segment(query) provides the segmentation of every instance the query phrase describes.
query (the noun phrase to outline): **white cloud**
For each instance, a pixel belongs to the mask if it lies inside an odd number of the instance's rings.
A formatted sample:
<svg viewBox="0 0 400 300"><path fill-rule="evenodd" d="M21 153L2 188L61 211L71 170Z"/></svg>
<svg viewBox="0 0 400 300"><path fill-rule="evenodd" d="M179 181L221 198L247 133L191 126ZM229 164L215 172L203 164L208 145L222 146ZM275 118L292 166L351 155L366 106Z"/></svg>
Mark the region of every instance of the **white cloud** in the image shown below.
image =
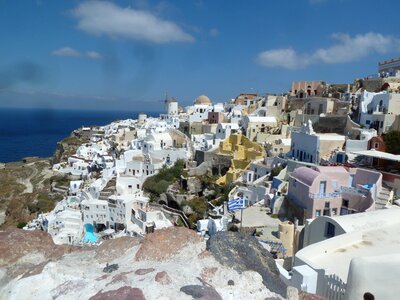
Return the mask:
<svg viewBox="0 0 400 300"><path fill-rule="evenodd" d="M299 57L293 49L289 48L284 48L278 49L269 50L259 53L257 59L257 64L267 67L282 67L288 69L295 69L303 66L308 63L303 58Z"/></svg>
<svg viewBox="0 0 400 300"><path fill-rule="evenodd" d="M220 33L218 29L216 28L212 28L209 33L211 37L217 37Z"/></svg>
<svg viewBox="0 0 400 300"><path fill-rule="evenodd" d="M68 47L64 47L53 51L51 54L57 56L78 57L82 56L80 55L82 54L78 51L72 48Z"/></svg>
<svg viewBox="0 0 400 300"><path fill-rule="evenodd" d="M65 47L52 51L51 54L56 56L73 57L78 58L83 56L87 57L91 59L102 59L103 57L101 54L95 51L87 51L83 54L77 50L74 49L70 47Z"/></svg>
<svg viewBox="0 0 400 300"><path fill-rule="evenodd" d="M163 20L149 12L130 8L123 8L109 2L100 2L90 1L82 3L73 11L73 15L78 19L78 28L88 33L96 35L104 35L119 38L124 38L154 42L155 43L182 42L193 42L194 38L189 34L185 32L177 25L170 21Z"/></svg>
<svg viewBox="0 0 400 300"><path fill-rule="evenodd" d="M335 42L332 46L325 48L320 48L309 54L300 54L291 48L277 49L272 49L259 53L256 60L258 64L267 67L280 67L288 69L299 69L311 64L325 63L328 64L347 63L359 60L373 53L385 54L386 53L400 53L400 39L393 36L374 33L369 33L352 36L341 33L336 33L331 36Z"/></svg>
<svg viewBox="0 0 400 300"><path fill-rule="evenodd" d="M101 54L95 51L87 51L86 54L86 56L92 59L101 59L104 57Z"/></svg>

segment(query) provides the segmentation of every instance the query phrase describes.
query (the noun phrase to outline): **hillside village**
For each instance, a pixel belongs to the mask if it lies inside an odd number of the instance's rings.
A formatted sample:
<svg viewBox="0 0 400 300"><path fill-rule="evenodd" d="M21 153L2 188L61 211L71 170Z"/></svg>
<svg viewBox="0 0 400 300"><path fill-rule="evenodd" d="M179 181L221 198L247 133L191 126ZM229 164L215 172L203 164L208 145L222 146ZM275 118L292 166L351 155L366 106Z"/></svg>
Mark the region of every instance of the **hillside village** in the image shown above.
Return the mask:
<svg viewBox="0 0 400 300"><path fill-rule="evenodd" d="M195 99L192 105L183 108L177 99L165 98L165 113L156 118L140 113L137 119L119 120L105 126L82 127L74 131L69 140L80 141L71 152L61 148L50 169L61 179L52 181L51 191L64 196L51 212L38 212L36 218L24 226L24 230L42 230L48 232L56 245L97 246L107 240L125 236L143 238L161 229L177 226L190 228L206 240L221 231L237 231L254 236L274 257L282 282L302 291L331 299L361 299L367 291L379 299L389 299L390 292L382 282L392 282L399 271L392 265L400 259L400 169L400 58L378 63L378 75L355 80L351 83L329 83L322 81L293 81L288 92L280 95L243 93L224 103L216 103L203 94Z"/></svg>

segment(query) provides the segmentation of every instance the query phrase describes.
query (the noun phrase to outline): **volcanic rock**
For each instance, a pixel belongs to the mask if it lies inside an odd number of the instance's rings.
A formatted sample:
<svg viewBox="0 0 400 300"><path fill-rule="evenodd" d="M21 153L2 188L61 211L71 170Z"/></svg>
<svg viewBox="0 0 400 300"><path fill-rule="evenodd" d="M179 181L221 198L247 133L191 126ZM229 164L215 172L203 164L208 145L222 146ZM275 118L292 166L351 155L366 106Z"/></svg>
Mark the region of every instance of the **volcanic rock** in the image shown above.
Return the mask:
<svg viewBox="0 0 400 300"><path fill-rule="evenodd" d="M214 255L215 259L223 265L231 267L240 272L251 270L257 272L262 276L264 285L270 290L281 295L282 297L286 297L286 286L283 281L279 278L279 271L271 254L266 249L261 246L255 237L237 232L218 232L207 241L207 249Z"/></svg>

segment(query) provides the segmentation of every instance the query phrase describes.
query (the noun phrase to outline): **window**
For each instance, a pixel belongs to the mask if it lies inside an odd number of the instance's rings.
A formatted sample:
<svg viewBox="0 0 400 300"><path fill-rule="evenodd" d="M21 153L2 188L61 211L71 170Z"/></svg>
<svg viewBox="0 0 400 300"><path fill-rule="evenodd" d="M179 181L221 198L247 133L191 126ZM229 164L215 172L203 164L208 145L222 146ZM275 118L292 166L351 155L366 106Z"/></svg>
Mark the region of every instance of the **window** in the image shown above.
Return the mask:
<svg viewBox="0 0 400 300"><path fill-rule="evenodd" d="M333 188L336 190L338 188L338 184L336 180L333 180L332 183Z"/></svg>
<svg viewBox="0 0 400 300"><path fill-rule="evenodd" d="M369 125L370 124L370 120L366 120L366 124Z"/></svg>
<svg viewBox="0 0 400 300"><path fill-rule="evenodd" d="M378 143L374 143L374 147L375 149L379 148L379 144Z"/></svg>
<svg viewBox="0 0 400 300"><path fill-rule="evenodd" d="M349 204L349 200L343 200L342 202L342 206L348 208Z"/></svg>
<svg viewBox="0 0 400 300"><path fill-rule="evenodd" d="M332 216L337 215L337 208L333 208L332 211L332 215L334 215Z"/></svg>
<svg viewBox="0 0 400 300"><path fill-rule="evenodd" d="M316 210L315 215L315 217L317 217L321 216L321 210Z"/></svg>
<svg viewBox="0 0 400 300"><path fill-rule="evenodd" d="M327 222L326 225L325 236L326 238L330 238L335 236L335 225L329 222Z"/></svg>

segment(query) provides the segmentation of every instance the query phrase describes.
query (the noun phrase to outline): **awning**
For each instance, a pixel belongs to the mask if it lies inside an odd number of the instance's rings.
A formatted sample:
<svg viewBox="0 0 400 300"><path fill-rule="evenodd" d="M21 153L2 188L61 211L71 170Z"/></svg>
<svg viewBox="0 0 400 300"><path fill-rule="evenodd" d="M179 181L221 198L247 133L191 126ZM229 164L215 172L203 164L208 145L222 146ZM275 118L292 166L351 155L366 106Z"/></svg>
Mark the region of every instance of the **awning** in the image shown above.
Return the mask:
<svg viewBox="0 0 400 300"><path fill-rule="evenodd" d="M352 154L365 156L370 157L378 158L383 159L394 161L400 161L400 155L395 155L390 153L374 150L365 150L361 151L355 151L351 152Z"/></svg>

